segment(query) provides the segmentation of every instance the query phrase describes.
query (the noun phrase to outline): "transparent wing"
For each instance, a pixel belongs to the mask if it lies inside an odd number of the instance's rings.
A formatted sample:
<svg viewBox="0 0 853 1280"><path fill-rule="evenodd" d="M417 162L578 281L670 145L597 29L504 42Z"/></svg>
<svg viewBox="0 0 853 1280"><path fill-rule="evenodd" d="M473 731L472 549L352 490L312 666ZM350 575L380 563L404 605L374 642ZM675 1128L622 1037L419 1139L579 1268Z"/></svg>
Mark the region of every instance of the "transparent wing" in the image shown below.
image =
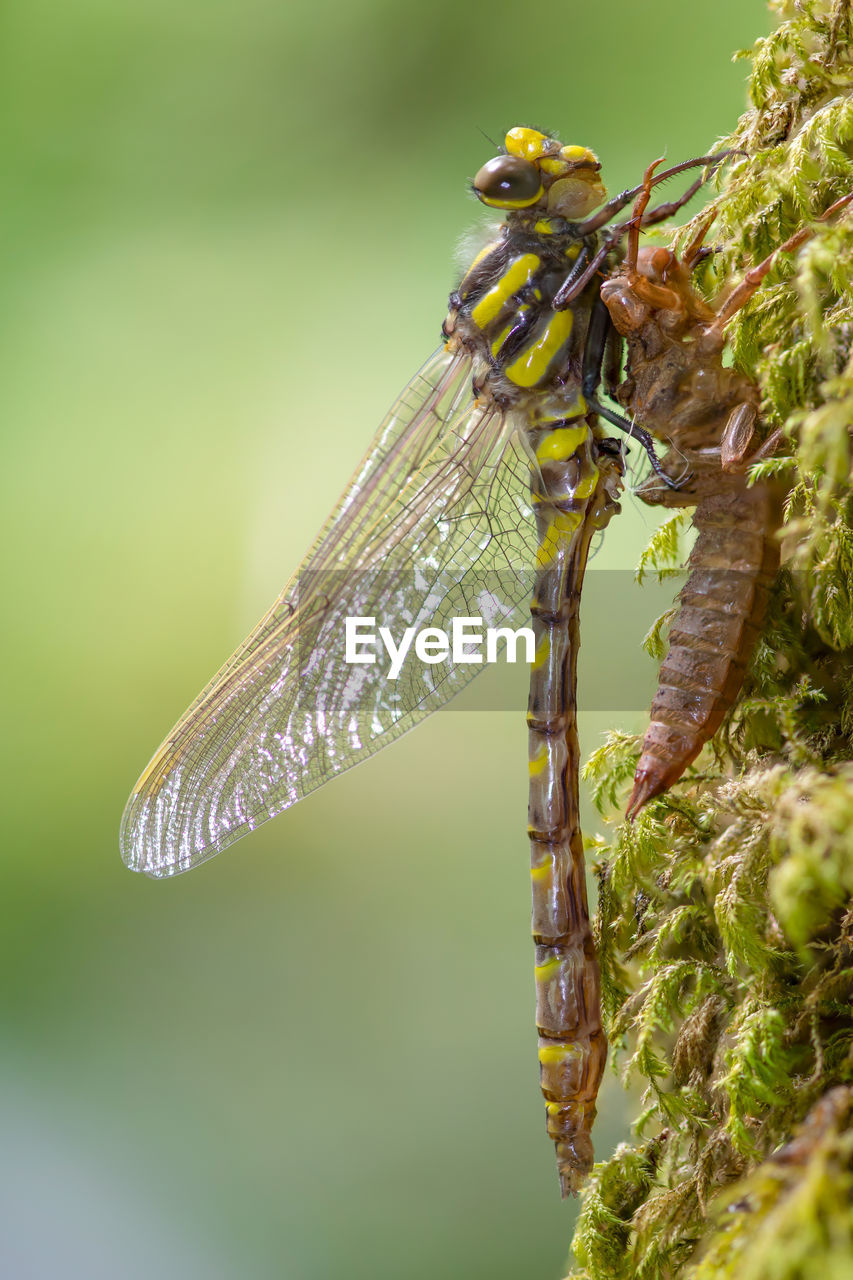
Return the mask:
<svg viewBox="0 0 853 1280"><path fill-rule="evenodd" d="M449 699L483 668L462 661L425 664L411 648L394 680L381 650L372 664L346 662L346 618L369 618L399 641L406 628L449 628L452 617L482 617L485 626L522 625L527 621L530 569L535 559L536 533L528 499L528 458L504 413L472 400L470 357L440 349L412 380L388 414L337 507L303 563L272 608L180 720L137 783L121 822L122 855L130 868L165 877L191 868L402 734Z"/></svg>

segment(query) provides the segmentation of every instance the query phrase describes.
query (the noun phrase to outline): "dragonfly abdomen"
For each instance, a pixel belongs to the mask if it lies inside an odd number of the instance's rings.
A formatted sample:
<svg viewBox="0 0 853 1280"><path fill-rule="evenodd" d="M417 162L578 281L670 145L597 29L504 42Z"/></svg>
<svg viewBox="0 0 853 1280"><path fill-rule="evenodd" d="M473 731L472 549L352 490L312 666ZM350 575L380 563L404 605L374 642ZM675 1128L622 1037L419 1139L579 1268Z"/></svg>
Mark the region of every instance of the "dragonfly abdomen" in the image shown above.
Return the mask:
<svg viewBox="0 0 853 1280"><path fill-rule="evenodd" d="M599 975L589 918L577 789L579 749L576 720L576 676L581 584L594 525L589 513L599 480L590 431L582 418L528 434L536 462L531 468L531 487L539 538L534 596L530 606L537 649L532 667L528 710L530 782L528 831L531 843L532 927L536 945L535 976L541 1088L546 1100L547 1133L555 1142L562 1195L576 1191L594 1161L590 1132L595 1115L595 1100L606 1057L606 1042L601 1025Z"/></svg>

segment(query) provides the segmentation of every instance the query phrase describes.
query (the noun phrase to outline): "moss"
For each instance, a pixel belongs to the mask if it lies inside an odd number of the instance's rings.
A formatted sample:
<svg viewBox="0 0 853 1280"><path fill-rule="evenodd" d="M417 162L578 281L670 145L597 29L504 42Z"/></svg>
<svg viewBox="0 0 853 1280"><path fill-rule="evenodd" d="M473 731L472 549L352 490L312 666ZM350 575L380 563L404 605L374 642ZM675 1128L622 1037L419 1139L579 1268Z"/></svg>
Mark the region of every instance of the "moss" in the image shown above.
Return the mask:
<svg viewBox="0 0 853 1280"><path fill-rule="evenodd" d="M853 515L850 478L853 407L853 214L815 225L815 218L853 187L853 31L849 0L776 0L779 27L752 49L751 106L723 146L740 149L712 202L717 214L713 239L719 251L703 265L702 287L713 297L803 225L816 226L812 241L779 261L730 328L733 360L760 383L766 428L782 427L787 446L755 471L782 475L789 484L783 560L767 622L742 697L718 735L672 792L649 805L632 827L620 817L640 743L613 731L585 771L607 828L592 844L600 885L597 926L606 1022L617 1069L644 1087L635 1140L596 1167L584 1196L573 1248L577 1280L759 1280L840 1280L853 1274L853 1144L849 1086L853 1085ZM677 563L679 523L672 520L658 532L641 564L641 574ZM647 637L650 652L661 653L664 619ZM683 246L708 210L674 236Z"/></svg>
<svg viewBox="0 0 853 1280"><path fill-rule="evenodd" d="M715 1216L715 1230L702 1259L688 1270L689 1280L784 1280L794 1276L807 1280L849 1280L853 1255L853 1135L848 1128L850 1101L849 1089L833 1089L817 1104L792 1140L761 1166L722 1202Z"/></svg>
<svg viewBox="0 0 853 1280"><path fill-rule="evenodd" d="M826 773L813 769L803 769L782 794L770 828L770 840L780 854L770 885L773 909L786 935L796 944L802 947L833 936L844 925L853 895L853 764L841 765Z"/></svg>

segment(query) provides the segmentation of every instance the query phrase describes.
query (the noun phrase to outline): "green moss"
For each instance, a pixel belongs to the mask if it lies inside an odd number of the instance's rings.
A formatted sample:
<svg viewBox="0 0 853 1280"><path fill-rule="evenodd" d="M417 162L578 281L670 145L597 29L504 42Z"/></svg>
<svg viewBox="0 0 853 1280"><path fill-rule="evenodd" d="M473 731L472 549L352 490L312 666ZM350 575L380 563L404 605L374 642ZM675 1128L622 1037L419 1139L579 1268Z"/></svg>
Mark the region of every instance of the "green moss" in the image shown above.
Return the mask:
<svg viewBox="0 0 853 1280"><path fill-rule="evenodd" d="M799 1128L797 1136L725 1198L714 1217L714 1231L700 1262L686 1271L690 1280L787 1280L848 1280L853 1252L853 1135L843 1127L849 1122L850 1097L848 1089L833 1089Z"/></svg>
<svg viewBox="0 0 853 1280"><path fill-rule="evenodd" d="M846 764L825 773L812 769L803 769L782 794L770 830L770 840L781 856L771 878L771 903L785 933L796 945L805 946L837 932L853 900L853 764Z"/></svg>
<svg viewBox="0 0 853 1280"><path fill-rule="evenodd" d="M779 474L790 484L780 577L743 695L715 740L670 793L647 806L632 826L620 818L640 744L636 738L613 731L585 770L607 830L592 842L600 885L597 928L606 1022L616 1068L643 1087L634 1145L625 1145L595 1170L583 1199L574 1245L578 1280L848 1280L853 1271L853 1147L848 1086L853 1084L853 510L850 481L853 416L853 212L816 225L815 218L853 187L853 35L849 0L778 0L779 27L752 50L751 107L722 146L741 149L713 201L718 215L711 238L720 251L703 266L703 286L712 297L804 225L815 226L814 238L794 254L783 255L730 328L733 361L761 384L763 422L784 431L783 455L757 465L757 475ZM677 519L658 531L639 571L666 570L680 557ZM650 652L661 653L666 617L647 637ZM707 210L675 236L680 245L689 240Z"/></svg>

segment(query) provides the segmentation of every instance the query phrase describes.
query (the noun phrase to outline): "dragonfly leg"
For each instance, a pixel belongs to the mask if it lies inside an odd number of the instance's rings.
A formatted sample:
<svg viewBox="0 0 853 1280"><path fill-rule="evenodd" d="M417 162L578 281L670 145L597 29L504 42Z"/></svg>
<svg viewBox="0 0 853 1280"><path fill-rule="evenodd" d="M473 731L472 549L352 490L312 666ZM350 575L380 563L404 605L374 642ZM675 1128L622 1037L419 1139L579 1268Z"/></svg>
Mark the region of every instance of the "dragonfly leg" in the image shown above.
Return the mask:
<svg viewBox="0 0 853 1280"><path fill-rule="evenodd" d="M596 447L599 454L605 454L611 457L620 458L628 451L621 440L615 437L607 437L596 440Z"/></svg>
<svg viewBox="0 0 853 1280"><path fill-rule="evenodd" d="M792 252L813 236L814 228L810 226L800 229L779 246L761 262L749 270L739 283L728 296L718 311L713 324L709 329L721 334L728 321L749 301L773 266L779 255ZM815 220L815 224L825 222L838 211L848 206L853 200L853 192L838 199Z"/></svg>
<svg viewBox="0 0 853 1280"><path fill-rule="evenodd" d="M605 390L612 400L616 398L616 391L622 380L624 342L622 336L612 324L605 338L604 352L602 366L602 379Z"/></svg>
<svg viewBox="0 0 853 1280"><path fill-rule="evenodd" d="M680 196L671 201L655 206L646 213L643 219L643 226L653 225L668 218L681 209L694 196L704 183L705 179L702 175Z"/></svg>
<svg viewBox="0 0 853 1280"><path fill-rule="evenodd" d="M625 228L619 226L604 242L591 260L585 263L583 270L577 270L577 264L563 282L554 297L552 305L556 311L570 307L572 303L583 291L593 277L597 274L612 248L617 244Z"/></svg>
<svg viewBox="0 0 853 1280"><path fill-rule="evenodd" d="M589 409L637 441L647 453L653 470L670 489L680 487L665 472L655 450L653 439L647 431L603 405L597 395L601 381L604 356L614 328L609 311L600 297L594 305L587 334L583 360L582 383L582 393Z"/></svg>
<svg viewBox="0 0 853 1280"><path fill-rule="evenodd" d="M638 186L620 193L584 222L577 225L583 235L602 227L634 197L639 197L645 210L653 186L681 171L702 164L714 169L733 153L727 151L714 156L706 156L687 161L662 172L653 177L651 171L660 160L654 162L644 177L644 182ZM578 276L574 274L564 282L553 300L556 309L569 306L589 282L626 230L635 226L636 210L633 218L625 223L616 224L584 272ZM653 225L671 216L682 208L700 188L706 180L704 173L679 197L643 212L641 226ZM699 257L704 254L700 248Z"/></svg>
<svg viewBox="0 0 853 1280"><path fill-rule="evenodd" d="M578 224L578 232L584 236L599 229L607 223L639 194L643 191L643 183L635 187L625 190L610 200L586 220ZM731 150L715 154L697 157L683 162L657 174L650 185L654 186L688 169L703 166L713 170L726 160L732 154ZM649 218L656 221L669 216L680 209L702 185L705 177L701 177L680 197L651 211Z"/></svg>
<svg viewBox="0 0 853 1280"><path fill-rule="evenodd" d="M585 282L590 270L594 271L605 256L600 249L592 263L590 263L590 251L586 246L582 246L569 272L554 297L552 305L555 309L560 309L564 305L570 305L570 301L576 295L576 287L581 280ZM568 297L569 301L564 303L564 299Z"/></svg>
<svg viewBox="0 0 853 1280"><path fill-rule="evenodd" d="M603 405L594 395L584 395L590 411L600 416L638 442L646 453L653 469L664 484L671 489L680 489L690 476L681 477L677 483L666 473L656 452L653 439L647 431Z"/></svg>
<svg viewBox="0 0 853 1280"><path fill-rule="evenodd" d="M602 367L608 345L613 340L612 335L616 335L621 355L622 340L614 326L608 308L599 296L593 306L584 346L582 366L582 393L585 399L595 395L601 383L602 377Z"/></svg>

